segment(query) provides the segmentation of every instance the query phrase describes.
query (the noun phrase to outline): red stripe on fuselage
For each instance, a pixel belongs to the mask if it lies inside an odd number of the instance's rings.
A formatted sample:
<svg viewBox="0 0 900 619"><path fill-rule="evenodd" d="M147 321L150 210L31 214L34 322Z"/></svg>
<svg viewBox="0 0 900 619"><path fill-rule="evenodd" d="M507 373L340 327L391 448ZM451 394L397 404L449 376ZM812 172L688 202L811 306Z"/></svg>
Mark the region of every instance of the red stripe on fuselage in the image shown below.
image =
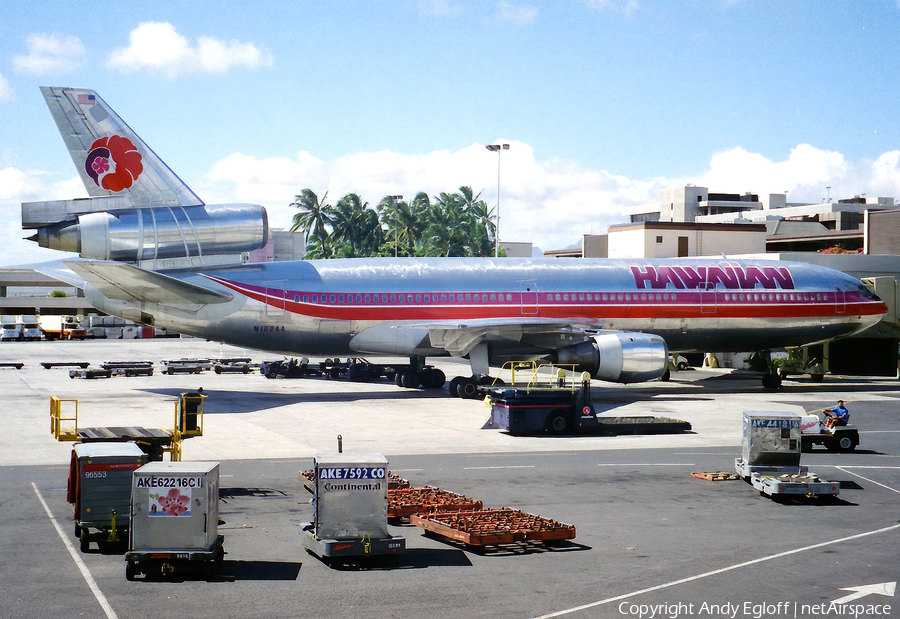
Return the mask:
<svg viewBox="0 0 900 619"><path fill-rule="evenodd" d="M487 297L492 293L391 293L399 301L394 303L377 301L366 303L345 302L366 295L354 293L288 292L270 289L274 294L267 294L258 287L213 277L214 281L257 301L294 314L325 319L371 321L416 320L448 320L506 318L580 319L643 318L747 318L798 318L870 316L885 314L886 307L883 302L861 297L857 292L845 292L843 301L838 301L834 292L804 292L798 291L751 293L681 291L670 293L539 293L538 303L520 302L523 297L519 291L493 293L501 297L511 297L513 301L479 302L456 302L424 300L452 296L463 299L474 294ZM311 298L314 294L323 298L345 299L343 303L314 303L294 301L292 297ZM606 301L573 301L580 296L607 297ZM369 298L387 296L388 293L369 293ZM655 297L663 296L669 301L660 303ZM564 297L571 297L572 301L555 301ZM620 302L619 297L631 299Z"/></svg>

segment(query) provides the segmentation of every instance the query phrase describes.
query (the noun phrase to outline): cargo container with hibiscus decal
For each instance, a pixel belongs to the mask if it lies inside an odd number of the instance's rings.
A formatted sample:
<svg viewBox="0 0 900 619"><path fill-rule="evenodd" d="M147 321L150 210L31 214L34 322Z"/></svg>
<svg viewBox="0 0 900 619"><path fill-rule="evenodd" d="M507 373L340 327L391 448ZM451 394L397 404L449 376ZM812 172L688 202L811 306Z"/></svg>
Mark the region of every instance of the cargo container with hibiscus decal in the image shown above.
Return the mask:
<svg viewBox="0 0 900 619"><path fill-rule="evenodd" d="M149 462L133 472L129 550L126 554L126 577L130 580L140 573L156 573L169 574L196 561L207 562L220 560L224 557L223 538L218 532L219 462Z"/></svg>

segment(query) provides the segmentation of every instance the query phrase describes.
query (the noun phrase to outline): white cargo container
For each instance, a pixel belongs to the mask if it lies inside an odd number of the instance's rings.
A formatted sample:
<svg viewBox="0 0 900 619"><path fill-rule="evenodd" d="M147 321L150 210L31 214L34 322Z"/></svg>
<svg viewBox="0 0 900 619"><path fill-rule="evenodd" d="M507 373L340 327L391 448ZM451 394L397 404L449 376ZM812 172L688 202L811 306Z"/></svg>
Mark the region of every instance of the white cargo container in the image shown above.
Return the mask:
<svg viewBox="0 0 900 619"><path fill-rule="evenodd" d="M398 536L392 536L388 530L387 518L388 504L388 462L382 454L336 454L327 456L317 455L315 461L314 522L304 525L302 543L310 551L325 560L364 556L400 554L405 551L405 538Z"/></svg>
<svg viewBox="0 0 900 619"><path fill-rule="evenodd" d="M840 483L822 479L800 464L802 443L801 438L801 416L793 413L761 412L745 412L743 419L743 434L742 457L735 459L735 471L750 482L759 492L772 498L786 495L805 496L838 496L840 488Z"/></svg>
<svg viewBox="0 0 900 619"><path fill-rule="evenodd" d="M145 574L154 569L166 575L193 562L219 561L224 557L223 537L218 534L219 462L177 462L151 462L135 471L133 477L131 504L131 524L129 536L129 550L126 554L126 576L130 581L139 573Z"/></svg>

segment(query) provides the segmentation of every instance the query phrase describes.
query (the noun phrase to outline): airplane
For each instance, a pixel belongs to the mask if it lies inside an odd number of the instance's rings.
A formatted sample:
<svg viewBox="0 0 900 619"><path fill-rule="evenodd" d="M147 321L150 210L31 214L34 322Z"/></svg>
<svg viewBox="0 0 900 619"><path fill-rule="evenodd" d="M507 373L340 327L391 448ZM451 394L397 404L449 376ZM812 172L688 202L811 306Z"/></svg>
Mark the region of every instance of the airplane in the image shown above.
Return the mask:
<svg viewBox="0 0 900 619"><path fill-rule="evenodd" d="M409 357L410 363L396 378L400 387L440 388L447 382L444 372L427 364L427 357L468 358L472 375L453 377L448 388L453 395L473 397L480 382L504 362L540 359L576 367L595 378L620 383L649 381L667 376L670 351L749 352L807 345L852 335L878 323L887 305L858 280L838 271L810 264L754 259L704 258L652 259L469 258L371 258L242 263L239 254L264 247L268 239L268 220L263 206L245 204L205 205L93 90L44 86L42 92L90 198L22 204L23 228L37 230L32 239L42 246L79 253L79 258L39 270L83 289L88 302L100 311L144 324L240 346L287 355L383 355Z"/></svg>

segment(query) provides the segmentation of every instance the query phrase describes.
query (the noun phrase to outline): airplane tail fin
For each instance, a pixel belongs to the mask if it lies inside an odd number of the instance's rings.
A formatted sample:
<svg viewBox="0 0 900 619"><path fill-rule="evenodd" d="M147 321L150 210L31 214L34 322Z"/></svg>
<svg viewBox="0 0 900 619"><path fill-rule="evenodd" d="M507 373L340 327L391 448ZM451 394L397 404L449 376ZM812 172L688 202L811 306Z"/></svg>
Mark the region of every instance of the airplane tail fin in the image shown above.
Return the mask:
<svg viewBox="0 0 900 619"><path fill-rule="evenodd" d="M118 196L130 206L186 206L203 205L202 201L136 134L95 91L88 89L57 87L41 87L42 93L90 197Z"/></svg>

